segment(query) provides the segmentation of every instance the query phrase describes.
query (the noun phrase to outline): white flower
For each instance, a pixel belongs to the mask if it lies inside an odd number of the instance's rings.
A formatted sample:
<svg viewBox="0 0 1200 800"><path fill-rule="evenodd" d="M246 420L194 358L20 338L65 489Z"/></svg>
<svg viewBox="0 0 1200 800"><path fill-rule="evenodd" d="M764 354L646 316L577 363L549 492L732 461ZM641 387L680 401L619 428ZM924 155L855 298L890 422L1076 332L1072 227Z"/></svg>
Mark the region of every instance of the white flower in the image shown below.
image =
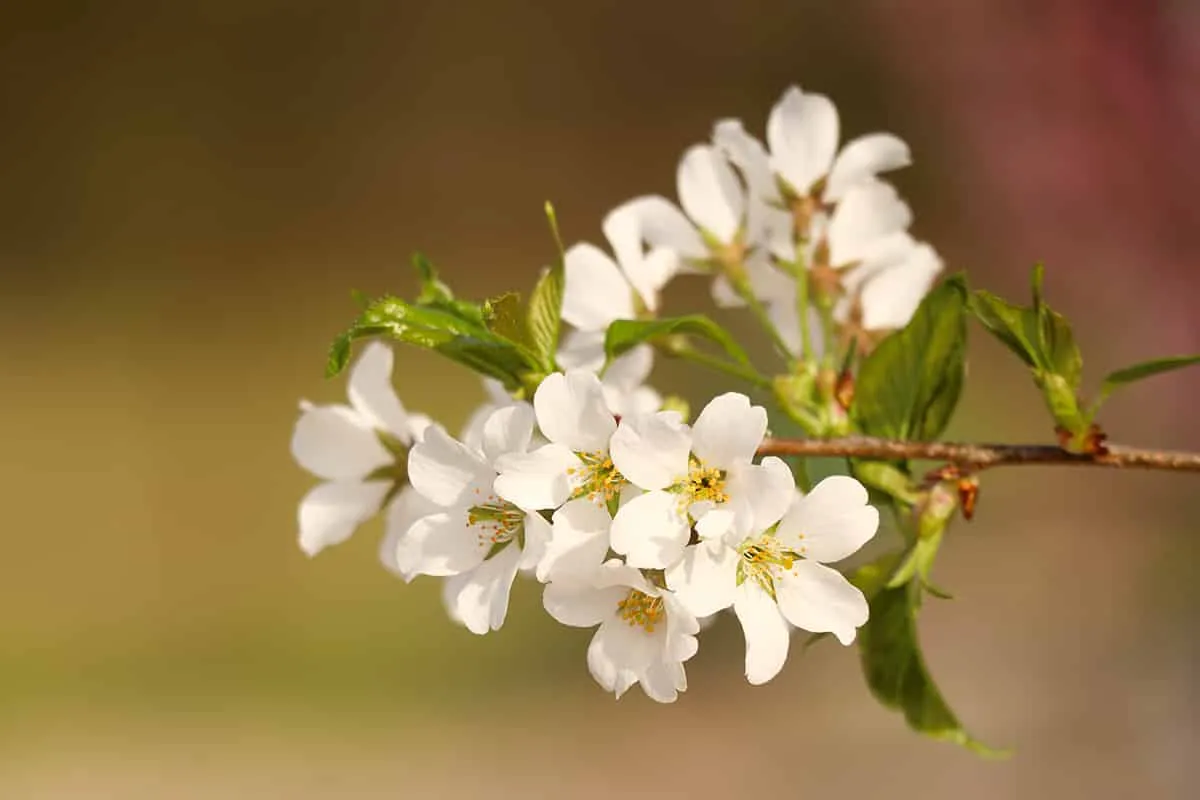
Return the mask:
<svg viewBox="0 0 1200 800"><path fill-rule="evenodd" d="M582 370L548 375L535 392L533 404L539 429L549 443L529 452L513 452L497 461L499 475L495 482L496 493L507 500L527 509L555 509L572 497L587 497L599 502L606 502L619 494L623 480L609 455L609 442L617 425L613 411L608 407L600 380L593 374Z"/></svg>
<svg viewBox="0 0 1200 800"><path fill-rule="evenodd" d="M382 343L372 343L365 349L350 372L348 388L349 405L314 405L303 400L291 442L292 455L304 469L325 480L304 497L299 508L299 545L310 556L349 538L357 527L375 514L404 473L396 465L397 456L419 438L430 422L426 417L406 412L391 386L392 350ZM389 521L388 535L395 538L394 526Z"/></svg>
<svg viewBox="0 0 1200 800"><path fill-rule="evenodd" d="M497 496L492 488L497 474L493 465L506 454L525 452L533 433L533 410L527 403L509 405L492 412L483 427L479 451L451 438L442 428L433 425L409 455L409 477L415 490L439 509L415 521L398 543L395 558L399 571L408 576L421 574L447 577L445 596L451 615L477 635L498 629L505 620L511 586L519 568L532 569L541 558L549 533L549 523L538 514L529 512Z"/></svg>
<svg viewBox="0 0 1200 800"><path fill-rule="evenodd" d="M838 572L825 564L847 558L874 536L878 526L878 511L867 504L868 492L857 480L846 476L834 476L821 481L808 496L797 496L775 529L703 543L705 549L690 568L667 572L667 583L692 614L705 614L718 603L731 603L743 629L747 647L745 665L748 681L758 685L776 676L786 660L789 647L789 623L812 633L833 633L844 646L853 642L857 629L868 619L868 605L864 595Z"/></svg>
<svg viewBox="0 0 1200 800"><path fill-rule="evenodd" d="M662 407L662 395L645 384L653 367L653 348L648 345L638 345L615 359L604 369L605 359L603 337L596 338L584 332L572 331L557 354L558 363L566 371L582 370L595 373L599 376L605 402L614 415L621 416L649 413Z"/></svg>
<svg viewBox="0 0 1200 800"><path fill-rule="evenodd" d="M686 676L683 664L696 653L698 645L695 635L699 629L698 621L677 602L670 592L653 585L638 570L611 559L586 576L576 576L548 583L544 593L544 607L558 622L575 627L599 626L586 653L589 671L602 687L619 697L636 682L647 695L658 702L672 702L686 687Z"/></svg>
<svg viewBox="0 0 1200 800"><path fill-rule="evenodd" d="M931 246L914 240L905 233L889 245L891 250L885 258L875 260L872 264L850 271L843 282L845 294L835 309L835 317L842 322L856 314L858 326L867 331L897 329L907 324L943 267L942 261Z"/></svg>
<svg viewBox="0 0 1200 800"><path fill-rule="evenodd" d="M461 441L469 448L476 450L481 450L483 445L483 432L485 423L492 413L501 408L520 403L517 399L513 398L500 382L492 378L483 378L482 383L487 399L470 414L462 429L460 436Z"/></svg>
<svg viewBox="0 0 1200 800"><path fill-rule="evenodd" d="M701 412L691 429L671 411L622 420L611 444L613 463L625 478L646 492L624 503L617 512L612 527L612 548L635 567L668 569L683 556L694 526L702 539L722 536L729 530L749 530L756 514L767 514L778 508L777 520L790 500L793 483L790 471L780 459L768 458L759 466L751 463L765 434L767 422L765 408L751 405L745 394L727 393L714 398Z"/></svg>

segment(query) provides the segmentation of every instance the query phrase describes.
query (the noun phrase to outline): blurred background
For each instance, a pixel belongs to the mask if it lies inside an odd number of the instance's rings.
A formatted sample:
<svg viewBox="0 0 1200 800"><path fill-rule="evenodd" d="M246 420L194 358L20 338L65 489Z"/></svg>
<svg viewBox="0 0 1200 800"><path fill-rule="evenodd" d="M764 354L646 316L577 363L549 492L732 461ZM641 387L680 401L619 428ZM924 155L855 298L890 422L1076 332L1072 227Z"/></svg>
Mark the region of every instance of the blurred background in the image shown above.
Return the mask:
<svg viewBox="0 0 1200 800"><path fill-rule="evenodd" d="M770 106L790 83L834 97L847 135L890 129L912 144L916 165L896 177L917 214L916 230L977 285L1023 299L1032 262L1047 262L1049 298L1075 322L1091 377L1140 358L1199 349L1200 3L1114 0L687 3L209 0L205 2L15 3L0 16L0 337L0 476L5 554L0 562L0 798L743 797L1192 797L1200 732L1197 562L1200 483L1179 475L1018 468L986 474L977 521L953 529L936 574L957 600L928 604L920 620L932 671L973 733L1018 753L998 764L914 735L866 694L853 650L817 646L762 689L744 685L737 624L721 620L688 667L691 688L674 707L657 707L635 690L618 704L591 683L583 661L589 632L560 628L543 613L533 584L519 584L506 628L482 639L446 622L433 580L405 586L376 565L377 524L310 562L295 545L295 504L314 481L290 461L288 444L300 397L331 403L344 397L344 382L322 380L326 344L354 313L349 290L411 292L411 251L425 250L462 294L478 297L528 285L554 252L540 209L553 199L567 240L600 240L600 216L635 193L673 193L676 158L720 117L736 116L761 135ZM1049 441L1037 394L1019 367L976 331L970 385L952 432L956 437ZM1198 450L1196 373L1151 380L1112 400L1103 420L1117 442ZM456 426L483 395L473 375L414 351L399 351L397 384L404 402ZM724 386L708 375L666 364L656 381L700 400ZM705 287L683 282L671 304L704 303Z"/></svg>

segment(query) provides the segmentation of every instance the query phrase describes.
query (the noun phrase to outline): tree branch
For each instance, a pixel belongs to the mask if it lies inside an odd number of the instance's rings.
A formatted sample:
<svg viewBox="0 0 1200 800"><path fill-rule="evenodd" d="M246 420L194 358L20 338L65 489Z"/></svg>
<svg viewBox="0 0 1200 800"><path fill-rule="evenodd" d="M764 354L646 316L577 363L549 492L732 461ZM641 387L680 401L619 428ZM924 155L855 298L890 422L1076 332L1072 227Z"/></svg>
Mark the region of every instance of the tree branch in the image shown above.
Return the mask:
<svg viewBox="0 0 1200 800"><path fill-rule="evenodd" d="M976 471L992 467L1008 465L1070 465L1194 472L1200 472L1200 453L1190 453L1141 449L1108 444L1106 454L1073 453L1055 445L1023 445L901 441L862 436L854 436L826 440L790 439L767 438L757 451L759 456L816 456L869 458L883 460L910 460L914 459L949 462Z"/></svg>

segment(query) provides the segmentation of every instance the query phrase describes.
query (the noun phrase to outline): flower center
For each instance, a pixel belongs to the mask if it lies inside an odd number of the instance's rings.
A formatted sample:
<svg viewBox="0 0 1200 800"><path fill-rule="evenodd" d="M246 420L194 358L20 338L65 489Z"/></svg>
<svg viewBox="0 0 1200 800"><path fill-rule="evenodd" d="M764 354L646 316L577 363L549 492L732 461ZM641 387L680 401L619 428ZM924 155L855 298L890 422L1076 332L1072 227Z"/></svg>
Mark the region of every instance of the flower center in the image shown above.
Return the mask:
<svg viewBox="0 0 1200 800"><path fill-rule="evenodd" d="M746 540L738 549L740 558L737 572L739 584L746 580L752 580L773 598L775 597L775 581L781 571L790 571L801 554L785 548L771 535L765 535L755 539Z"/></svg>
<svg viewBox="0 0 1200 800"><path fill-rule="evenodd" d="M625 479L616 468L608 452L583 452L577 454L580 460L580 465L568 468L567 472L577 485L571 499L583 497L598 503L608 503L618 497Z"/></svg>
<svg viewBox="0 0 1200 800"><path fill-rule="evenodd" d="M617 611L619 618L626 622L632 627L640 627L648 633L653 633L657 624L664 619L666 612L662 598L648 595L633 588L624 599L618 602Z"/></svg>
<svg viewBox="0 0 1200 800"><path fill-rule="evenodd" d="M727 502L729 498L725 490L725 483L726 475L724 471L713 467L707 467L693 458L684 488L692 502L710 502L717 504Z"/></svg>
<svg viewBox="0 0 1200 800"><path fill-rule="evenodd" d="M469 508L467 517L469 526L475 529L481 544L492 545L503 544L511 541L524 531L524 512L512 504L493 496L488 496L487 502Z"/></svg>

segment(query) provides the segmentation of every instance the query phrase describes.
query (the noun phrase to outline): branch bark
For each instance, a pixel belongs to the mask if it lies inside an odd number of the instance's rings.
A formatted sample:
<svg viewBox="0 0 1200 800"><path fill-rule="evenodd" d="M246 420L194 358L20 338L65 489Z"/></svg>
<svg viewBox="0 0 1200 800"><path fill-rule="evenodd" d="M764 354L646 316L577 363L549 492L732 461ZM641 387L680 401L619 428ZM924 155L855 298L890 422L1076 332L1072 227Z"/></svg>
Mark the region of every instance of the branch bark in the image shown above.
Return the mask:
<svg viewBox="0 0 1200 800"><path fill-rule="evenodd" d="M788 439L767 438L758 449L759 456L818 456L868 458L882 460L926 460L946 462L977 471L993 467L1009 465L1053 465L1086 466L1191 472L1200 472L1200 453L1191 453L1142 449L1108 444L1106 453L1100 454L1073 453L1055 445L985 444L901 441L862 436L853 436L826 440Z"/></svg>

